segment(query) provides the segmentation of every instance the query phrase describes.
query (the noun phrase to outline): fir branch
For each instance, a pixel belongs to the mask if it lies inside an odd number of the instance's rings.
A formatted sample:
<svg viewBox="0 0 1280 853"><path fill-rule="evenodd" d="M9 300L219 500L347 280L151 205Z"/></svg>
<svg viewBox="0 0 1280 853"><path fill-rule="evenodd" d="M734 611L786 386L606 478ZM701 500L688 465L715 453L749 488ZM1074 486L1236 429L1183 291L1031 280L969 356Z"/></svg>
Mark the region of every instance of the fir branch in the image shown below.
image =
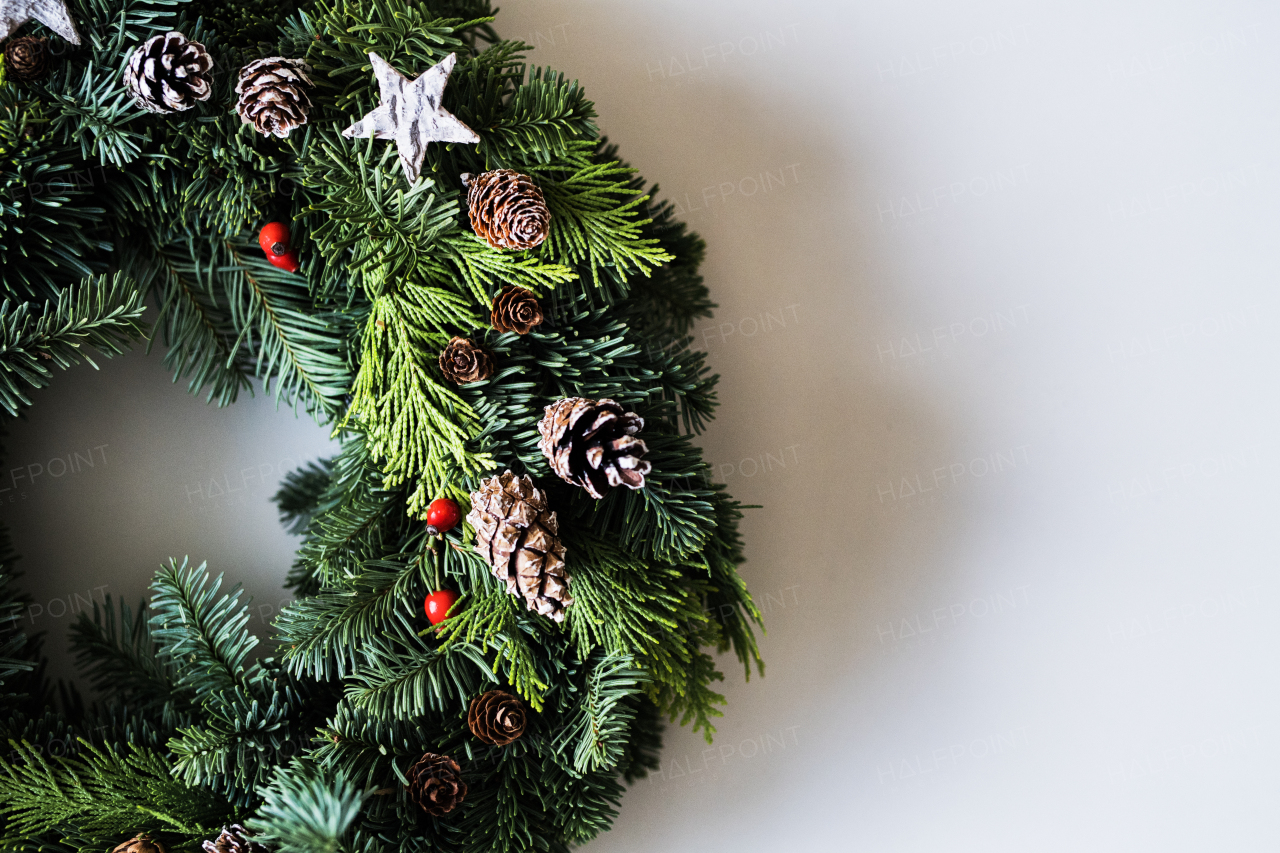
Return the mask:
<svg viewBox="0 0 1280 853"><path fill-rule="evenodd" d="M205 562L191 567L185 557L180 567L174 559L153 578L150 625L162 657L181 662L179 685L194 690L202 700L216 691L233 690L243 683L245 658L258 641L246 628L250 617L247 606L239 604L240 591L238 585L228 593L215 600L222 581L221 575L211 581Z"/></svg>
<svg viewBox="0 0 1280 853"><path fill-rule="evenodd" d="M307 531L332 480L334 459L330 458L313 461L286 474L278 491L273 495L272 500L278 507L281 523L289 534L298 535Z"/></svg>
<svg viewBox="0 0 1280 853"><path fill-rule="evenodd" d="M66 369L82 361L98 368L86 351L92 348L107 357L125 352L130 342L145 334L145 325L140 321L144 309L140 293L125 277L117 276L88 279L61 292L54 304L46 302L42 314L32 314L33 303L24 302L11 309L8 299L0 307L0 406L15 416L21 406L31 404L23 389L48 386L53 368Z"/></svg>
<svg viewBox="0 0 1280 853"><path fill-rule="evenodd" d="M82 612L72 627L72 648L81 671L87 675L94 689L148 710L176 700L186 705L190 699L177 686L178 675L173 662L160 657L145 614L146 601L139 603L136 617L128 605L121 601L117 607L108 594L101 607L94 601L91 618L88 612Z"/></svg>
<svg viewBox="0 0 1280 853"><path fill-rule="evenodd" d="M263 379L267 393L275 379L275 398L293 404L303 399L308 410L326 418L335 414L342 405L351 380L346 361L338 345L343 338L335 333L335 323L313 308L303 278L277 268L260 257L252 257L251 238L243 234L236 238L222 241L217 276L229 302L232 323L240 332L233 348L245 347L255 358L255 374Z"/></svg>
<svg viewBox="0 0 1280 853"><path fill-rule="evenodd" d="M634 661L628 655L611 654L596 657L589 669L586 682L572 716L555 742L553 749L558 753L565 751L572 743L573 767L577 773L584 774L595 771L616 769L625 755L628 732L634 716L634 706L626 700L642 694L642 686L648 679L645 673L634 666Z"/></svg>
<svg viewBox="0 0 1280 853"><path fill-rule="evenodd" d="M478 648L458 642L445 649L435 650L421 642L398 639L387 642L367 644L364 650L365 664L351 676L345 699L354 707L381 717L407 719L431 712L442 713L461 704L464 698L480 692L482 684L499 682Z"/></svg>
<svg viewBox="0 0 1280 853"><path fill-rule="evenodd" d="M255 833L255 841L283 853L354 853L356 848L343 842L343 837L358 815L363 801L369 795L360 793L341 771L330 778L312 763L295 760L287 766L278 768L270 785L263 790L264 801L258 810L258 816L248 821L246 826Z"/></svg>

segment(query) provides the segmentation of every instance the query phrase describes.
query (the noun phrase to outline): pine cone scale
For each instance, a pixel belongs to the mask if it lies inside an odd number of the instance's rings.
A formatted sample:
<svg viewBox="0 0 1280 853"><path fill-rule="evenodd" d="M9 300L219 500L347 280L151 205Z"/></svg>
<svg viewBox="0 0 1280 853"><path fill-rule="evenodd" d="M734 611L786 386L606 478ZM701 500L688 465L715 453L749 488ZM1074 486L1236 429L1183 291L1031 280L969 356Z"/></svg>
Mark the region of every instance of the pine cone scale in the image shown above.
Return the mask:
<svg viewBox="0 0 1280 853"><path fill-rule="evenodd" d="M213 67L213 58L201 43L188 41L181 32L172 31L151 38L136 48L130 57L124 76L125 84L137 105L150 112L169 113L191 109L200 101L209 100L212 90L209 74Z"/></svg>
<svg viewBox="0 0 1280 853"><path fill-rule="evenodd" d="M235 108L244 123L253 125L259 133L284 138L293 130L306 124L312 104L306 91L314 86L307 74L312 69L304 61L279 56L256 60L241 69L235 92L239 97Z"/></svg>
<svg viewBox="0 0 1280 853"><path fill-rule="evenodd" d="M524 597L528 608L559 622L564 618L565 609L574 602L568 590L570 582L564 562L564 548L559 538L559 526L556 514L549 511L543 493L535 487L528 476L518 478L511 471L482 481L480 490L472 493L472 508L466 519L476 531L475 549L510 593Z"/></svg>
<svg viewBox="0 0 1280 853"><path fill-rule="evenodd" d="M645 475L651 471L651 463L642 458L648 452L644 441L634 436L645 426L643 419L608 399L593 401L582 398L566 398L546 407L545 414L538 426L541 437L538 445L554 471L565 481L583 488L596 499L601 499L608 488L621 486L636 490L645 486Z"/></svg>

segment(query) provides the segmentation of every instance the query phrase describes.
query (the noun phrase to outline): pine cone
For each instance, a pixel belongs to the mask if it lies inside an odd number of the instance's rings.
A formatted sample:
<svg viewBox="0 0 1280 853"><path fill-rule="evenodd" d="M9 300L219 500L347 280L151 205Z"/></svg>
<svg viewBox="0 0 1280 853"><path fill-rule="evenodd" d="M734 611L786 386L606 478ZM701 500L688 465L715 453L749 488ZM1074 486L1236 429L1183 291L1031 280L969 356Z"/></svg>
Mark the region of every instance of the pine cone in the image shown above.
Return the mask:
<svg viewBox="0 0 1280 853"><path fill-rule="evenodd" d="M139 106L153 113L169 113L191 109L199 101L208 100L211 94L210 72L213 66L213 58L201 43L188 41L181 32L170 32L153 37L136 49L130 58L124 76L126 86Z"/></svg>
<svg viewBox="0 0 1280 853"><path fill-rule="evenodd" d="M407 787L409 799L429 814L438 817L450 812L464 800L468 789L466 783L462 780L460 768L457 762L446 756L426 752L412 767L407 774L410 781Z"/></svg>
<svg viewBox="0 0 1280 853"><path fill-rule="evenodd" d="M30 82L43 78L48 71L49 59L48 39L26 36L10 40L4 47L5 68L12 79L19 82Z"/></svg>
<svg viewBox="0 0 1280 853"><path fill-rule="evenodd" d="M311 105L306 91L314 85L306 74L312 70L304 61L276 56L253 61L241 69L235 91L239 98L235 107L244 123L253 125L259 133L284 138L295 128L306 124Z"/></svg>
<svg viewBox="0 0 1280 853"><path fill-rule="evenodd" d="M136 837L113 848L111 853L167 853L166 847L161 843L152 839L147 833L141 833Z"/></svg>
<svg viewBox="0 0 1280 853"><path fill-rule="evenodd" d="M513 331L519 335L524 335L543 322L544 317L536 296L530 291L522 287L507 285L495 301L491 314L491 326L499 332Z"/></svg>
<svg viewBox="0 0 1280 853"><path fill-rule="evenodd" d="M268 853L268 848L252 840L248 832L242 825L234 824L223 828L217 839L204 841L201 846L206 853Z"/></svg>
<svg viewBox="0 0 1280 853"><path fill-rule="evenodd" d="M471 701L467 718L468 727L476 738L486 743L497 746L507 745L523 735L526 725L525 704L515 696L499 690L491 690Z"/></svg>
<svg viewBox="0 0 1280 853"><path fill-rule="evenodd" d="M537 424L541 437L539 446L554 471L565 481L583 488L596 499L602 498L607 487L624 485L633 490L645 485L644 475L650 472L651 464L641 458L648 452L645 442L633 436L644 427L644 420L634 413L624 412L621 406L609 399L594 401L576 397L563 399L545 408L545 417Z"/></svg>
<svg viewBox="0 0 1280 853"><path fill-rule="evenodd" d="M453 337L439 357L439 367L446 378L458 384L464 384L481 381L489 378L494 372L493 360L489 353L466 338Z"/></svg>
<svg viewBox="0 0 1280 853"><path fill-rule="evenodd" d="M528 608L557 622L563 621L565 609L573 603L569 590L570 580L564 561L565 550L558 536L558 521L555 513L549 511L544 495L527 475L518 478L508 470L504 474L481 481L481 488L471 494L472 508L466 519L477 532L475 549L491 567L494 575L506 584L509 593L523 596Z"/></svg>
<svg viewBox="0 0 1280 853"><path fill-rule="evenodd" d="M528 176L508 169L500 169L476 175L462 174L462 181L468 188L467 202L473 230L495 249L534 249L548 237L550 226L550 213L541 191Z"/></svg>

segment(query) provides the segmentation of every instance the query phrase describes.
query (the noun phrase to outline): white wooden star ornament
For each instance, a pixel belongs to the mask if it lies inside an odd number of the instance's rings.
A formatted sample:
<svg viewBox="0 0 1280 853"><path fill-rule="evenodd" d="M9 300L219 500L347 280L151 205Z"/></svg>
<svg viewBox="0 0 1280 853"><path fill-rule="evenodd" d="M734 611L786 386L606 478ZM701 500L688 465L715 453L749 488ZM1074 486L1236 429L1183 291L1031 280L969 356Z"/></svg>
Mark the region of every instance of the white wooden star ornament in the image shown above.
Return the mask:
<svg viewBox="0 0 1280 853"><path fill-rule="evenodd" d="M343 132L344 137L372 138L396 141L400 163L409 182L413 183L419 177L427 142L479 143L480 137L441 106L444 89L457 58L455 53L450 55L412 81L400 73L378 55L370 51L368 55L380 88L381 104Z"/></svg>
<svg viewBox="0 0 1280 853"><path fill-rule="evenodd" d="M80 39L65 4L65 0L0 0L0 40L7 39L22 25L30 20L35 20L44 25L70 43L80 45Z"/></svg>

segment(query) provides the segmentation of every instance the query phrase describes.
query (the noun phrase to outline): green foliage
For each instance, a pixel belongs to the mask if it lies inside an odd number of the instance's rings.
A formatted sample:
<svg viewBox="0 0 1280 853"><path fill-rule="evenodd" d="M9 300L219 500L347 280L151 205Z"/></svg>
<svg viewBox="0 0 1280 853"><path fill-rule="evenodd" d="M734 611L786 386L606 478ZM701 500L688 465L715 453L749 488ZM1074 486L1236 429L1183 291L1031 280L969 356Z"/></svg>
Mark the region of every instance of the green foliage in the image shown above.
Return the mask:
<svg viewBox="0 0 1280 853"><path fill-rule="evenodd" d="M601 137L584 87L558 72L526 65L527 44L497 38L487 0L311 0L263 6L232 0L70 0L86 41L38 85L0 87L0 313L0 402L12 414L28 403L24 393L93 349L112 355L138 334L144 295L157 310L151 344L162 343L173 378L221 406L256 388L335 427L338 454L290 473L275 497L284 525L304 539L287 581L299 597L275 619L272 657L259 658L246 601L204 567L171 561L155 577L152 600L137 611L110 601L75 622L73 648L96 694L85 704L69 693L59 712L25 715L18 706L49 700L33 639L13 630L0 641L4 736L29 743L4 770L7 848L102 850L147 827L181 850L233 814L285 853L565 851L611 825L623 787L657 766L664 717L711 735L721 703L714 650L762 673L755 631L762 621L741 577L740 507L715 483L693 440L715 414L717 381L690 333L714 306L698 271L706 248ZM575 600L561 624L531 612L475 553L468 525L428 537L421 520L429 501L449 494L464 504L482 477L508 468L534 477L558 515ZM546 405L567 396L613 399L642 416L651 470L643 490L616 489L599 502L554 477L538 447L537 423ZM367 55L372 49L411 77L455 52L459 56L442 104L481 135L479 145L428 144L421 178L406 183L389 140L348 140L339 132L380 100ZM150 35L174 28L205 44L217 58L210 100L177 115L148 115L130 103L120 79L127 53ZM473 233L460 175L507 167L534 176L552 212L551 237L533 251L497 251ZM285 140L260 136L231 110L238 66L268 54L304 57L313 66L310 122ZM426 751L454 756L470 788L459 810L431 819L405 796L406 771ZM520 695L532 711L524 737L500 748L479 742L465 725L468 703L494 686ZM547 321L524 337L487 328L493 297L512 283L538 295ZM457 334L491 350L498 368L488 380L456 387L439 372L438 353ZM303 268L288 274L265 261L253 236L266 221L287 222ZM13 556L0 535L0 620L18 621L26 601L7 584ZM442 586L462 595L442 626L427 625L421 601ZM47 760L38 750L78 734L85 740L75 754Z"/></svg>
<svg viewBox="0 0 1280 853"><path fill-rule="evenodd" d="M23 302L12 308L7 299L0 306L0 405L12 415L31 402L23 391L28 388L41 388L48 385L54 368L64 369L84 361L97 368L86 350L92 349L108 357L125 352L129 344L144 333L145 325L140 321L144 309L139 292L121 275L110 278L88 279L61 292L54 303L46 302L39 313L35 313L34 302Z"/></svg>
<svg viewBox="0 0 1280 853"><path fill-rule="evenodd" d="M56 298L62 287L105 270L102 256L112 248L102 223L103 208L94 202L94 184L102 176L82 161L75 146L56 143L49 131L49 110L38 101L25 100L15 85L0 86L0 293L5 298Z"/></svg>
<svg viewBox="0 0 1280 853"><path fill-rule="evenodd" d="M365 796L340 774L331 779L312 764L294 761L286 768L281 768L264 792L264 802L258 813L261 817L248 821L248 828L255 833L255 841L283 853L336 853L357 849L342 842L343 836L358 814Z"/></svg>
<svg viewBox="0 0 1280 853"><path fill-rule="evenodd" d="M169 833L188 843L209 832L231 815L226 802L208 791L188 787L170 776L170 764L159 754L132 746L126 751L99 749L83 739L81 752L73 758L46 758L30 744L10 741L14 761L0 759L0 813L5 819L3 846L10 849L16 842L52 831L82 850L114 845L121 836L143 831Z"/></svg>

